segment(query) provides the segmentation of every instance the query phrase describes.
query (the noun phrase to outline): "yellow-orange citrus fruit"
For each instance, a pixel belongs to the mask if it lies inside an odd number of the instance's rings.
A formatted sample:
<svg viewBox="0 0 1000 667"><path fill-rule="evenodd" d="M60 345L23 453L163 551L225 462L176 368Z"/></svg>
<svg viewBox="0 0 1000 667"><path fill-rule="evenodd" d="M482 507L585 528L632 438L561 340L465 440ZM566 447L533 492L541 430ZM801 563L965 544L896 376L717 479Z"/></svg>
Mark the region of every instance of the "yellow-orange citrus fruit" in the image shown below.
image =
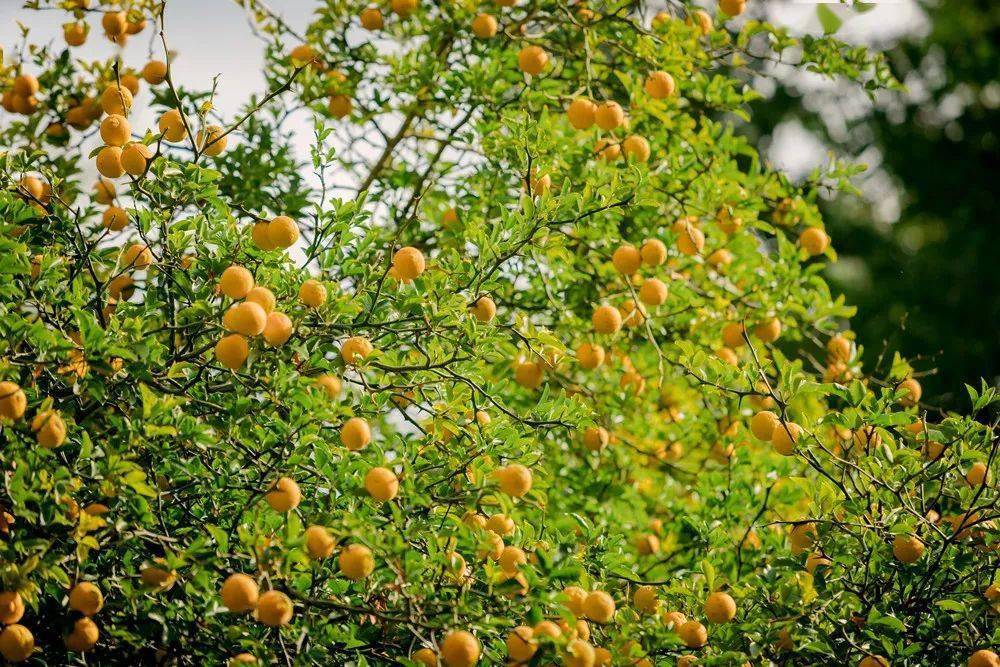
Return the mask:
<svg viewBox="0 0 1000 667"><path fill-rule="evenodd" d="M23 617L25 610L23 600L19 593L15 591L0 592L0 624L8 625L16 623Z"/></svg>
<svg viewBox="0 0 1000 667"><path fill-rule="evenodd" d="M802 427L793 422L787 422L783 423L779 421L773 431L771 440L773 448L776 452L785 456L791 456L794 452L795 446L803 431Z"/></svg>
<svg viewBox="0 0 1000 667"><path fill-rule="evenodd" d="M597 105L595 112L595 122L602 130L612 130L617 128L624 124L625 120L625 114L623 109L617 102L611 101L606 101Z"/></svg>
<svg viewBox="0 0 1000 667"><path fill-rule="evenodd" d="M359 336L354 336L346 339L341 348L341 355L344 362L350 365L354 365L358 364L368 357L374 350L372 343L365 337Z"/></svg>
<svg viewBox="0 0 1000 667"><path fill-rule="evenodd" d="M301 491L297 483L292 479L288 477L282 477L278 479L267 493L265 498L269 506L275 511L284 513L293 510L300 504L302 497Z"/></svg>
<svg viewBox="0 0 1000 667"><path fill-rule="evenodd" d="M318 525L311 525L305 530L306 548L309 555L312 559L321 559L330 557L336 549L336 541L326 527Z"/></svg>
<svg viewBox="0 0 1000 667"><path fill-rule="evenodd" d="M492 298L484 295L479 297L470 308L470 312L479 322L488 323L496 316L496 305Z"/></svg>
<svg viewBox="0 0 1000 667"><path fill-rule="evenodd" d="M127 116L133 102L133 97L131 92L127 87L113 84L105 88L100 99L100 105L105 114L111 115L115 114L123 116Z"/></svg>
<svg viewBox="0 0 1000 667"><path fill-rule="evenodd" d="M270 590L260 595L256 610L257 619L266 626L279 627L287 625L292 619L294 612L294 606L290 598L282 591Z"/></svg>
<svg viewBox="0 0 1000 667"><path fill-rule="evenodd" d="M131 127L128 121L124 116L117 114L111 114L104 118L100 125L100 135L105 144L113 146L124 146L131 139Z"/></svg>
<svg viewBox="0 0 1000 667"><path fill-rule="evenodd" d="M683 643L689 648L699 648L707 643L707 631L703 625L699 622L694 620L688 620L679 626L675 630Z"/></svg>
<svg viewBox="0 0 1000 667"><path fill-rule="evenodd" d="M252 610L257 606L259 595L259 589L255 580L249 576L241 573L234 573L225 580L220 590L220 595L224 606L232 612L237 613L244 613Z"/></svg>
<svg viewBox="0 0 1000 667"><path fill-rule="evenodd" d="M375 467L368 471L364 480L364 486L369 495L376 499L383 502L392 500L397 496L399 488L399 482L395 474L387 468L383 467Z"/></svg>
<svg viewBox="0 0 1000 667"><path fill-rule="evenodd" d="M356 581L365 578L373 572L374 568L374 559L371 550L367 547L357 543L346 546L341 552L338 559L338 564L340 572L349 579Z"/></svg>
<svg viewBox="0 0 1000 667"><path fill-rule="evenodd" d="M263 337L268 344L274 347L280 346L287 342L293 333L293 324L290 318L283 313L275 311L268 314L263 331Z"/></svg>
<svg viewBox="0 0 1000 667"><path fill-rule="evenodd" d="M518 55L518 63L520 70L530 75L536 76L544 70L549 60L549 55L545 50L536 45L530 45L521 49Z"/></svg>
<svg viewBox="0 0 1000 667"><path fill-rule="evenodd" d="M823 254L829 246L830 239L824 230L817 227L809 227L800 234L799 239L799 243L804 250L811 256L817 256Z"/></svg>
<svg viewBox="0 0 1000 667"><path fill-rule="evenodd" d="M216 359L224 366L232 370L236 370L240 368L249 356L249 346L247 340L242 335L236 334L230 334L219 340L215 347L214 352Z"/></svg>
<svg viewBox="0 0 1000 667"><path fill-rule="evenodd" d="M639 162L647 162L651 154L651 150L649 142L643 137L639 135L630 135L624 141L622 145L622 149L626 157Z"/></svg>
<svg viewBox="0 0 1000 667"><path fill-rule="evenodd" d="M23 662L30 657L34 649L34 637L28 628L19 624L12 624L4 628L0 634L0 654L6 660L12 663Z"/></svg>
<svg viewBox="0 0 1000 667"><path fill-rule="evenodd" d="M85 652L91 650L96 644L99 638L99 631L98 627L94 621L88 617L85 617L75 620L72 631L66 636L64 642L67 649L73 652Z"/></svg>
<svg viewBox="0 0 1000 667"><path fill-rule="evenodd" d="M667 249L664 243L657 239L647 239L642 245L640 251L642 263L648 266L657 266L662 264L666 261L667 255Z"/></svg>
<svg viewBox="0 0 1000 667"><path fill-rule="evenodd" d="M460 630L448 632L441 643L441 659L447 667L472 667L478 663L481 652L481 647L478 639L469 632Z"/></svg>
<svg viewBox="0 0 1000 667"><path fill-rule="evenodd" d="M924 544L916 536L910 535L897 535L894 539L892 545L892 551L895 558L899 561L906 564L911 564L920 559L924 552L925 548Z"/></svg>
<svg viewBox="0 0 1000 667"><path fill-rule="evenodd" d="M499 469L494 472L494 476L498 482L501 490L506 494L515 497L522 497L531 489L533 481L531 470L522 464L514 463Z"/></svg>
<svg viewBox="0 0 1000 667"><path fill-rule="evenodd" d="M381 29L383 26L383 19L381 11L375 7L367 7L360 14L360 20L361 24L366 30L373 31Z"/></svg>
<svg viewBox="0 0 1000 667"><path fill-rule="evenodd" d="M728 593L718 591L709 595L704 604L704 613L709 622L714 623L726 623L730 621L735 617L736 611L736 604L734 600Z"/></svg>
<svg viewBox="0 0 1000 667"><path fill-rule="evenodd" d="M27 399L25 394L18 384L8 381L4 381L0 383L0 417L12 420L17 420L22 418L25 412L27 404Z"/></svg>
<svg viewBox="0 0 1000 667"><path fill-rule="evenodd" d="M141 72L142 78L151 85L157 85L165 81L168 73L168 68L166 62L155 60L150 60L143 68Z"/></svg>
<svg viewBox="0 0 1000 667"><path fill-rule="evenodd" d="M250 271L243 267L238 265L231 265L222 272L219 281L219 288L224 295L232 299L244 299L254 286L254 279Z"/></svg>
<svg viewBox="0 0 1000 667"><path fill-rule="evenodd" d="M611 621L615 613L615 603L609 594L603 591L592 591L586 597L583 604L583 612L587 619L599 623L604 624Z"/></svg>
<svg viewBox="0 0 1000 667"><path fill-rule="evenodd" d="M475 36L481 39L486 39L494 37L497 34L498 28L497 20L489 14L484 13L480 13L473 19L471 27Z"/></svg>
<svg viewBox="0 0 1000 667"><path fill-rule="evenodd" d="M327 291L325 286L317 280L311 279L306 279L299 288L299 299L305 305L312 308L317 308L321 306L326 302L327 296Z"/></svg>
<svg viewBox="0 0 1000 667"><path fill-rule="evenodd" d="M171 109L161 115L158 121L158 128L164 139L169 142L174 143L182 141L185 137L187 133L182 116L178 109Z"/></svg>
<svg viewBox="0 0 1000 667"><path fill-rule="evenodd" d="M69 607L74 610L79 612L85 616L92 616L100 611L104 604L103 594L97 586L90 582L80 582L74 586L69 595Z"/></svg>
<svg viewBox="0 0 1000 667"><path fill-rule="evenodd" d="M357 451L364 448L371 442L372 434L368 423L364 418L358 417L350 417L342 426L340 430L340 437L343 444L351 451Z"/></svg>
<svg viewBox="0 0 1000 667"><path fill-rule="evenodd" d="M605 351L603 347L599 345L588 343L583 343L577 348L576 355L578 362L584 369L591 370L602 365L605 359Z"/></svg>
<svg viewBox="0 0 1000 667"><path fill-rule="evenodd" d="M606 428L599 427L588 427L584 433L583 440L585 448L591 451L599 451L608 445L610 436Z"/></svg>
<svg viewBox="0 0 1000 667"><path fill-rule="evenodd" d="M295 244L298 240L300 235L299 229L295 221L288 216L281 215L276 217L271 220L267 228L268 239L273 248L288 248Z"/></svg>
<svg viewBox="0 0 1000 667"><path fill-rule="evenodd" d="M750 429L754 436L759 439L765 441L770 441L773 435L775 428L779 425L780 421L778 417L774 412L764 410L756 413L750 420Z"/></svg>
<svg viewBox="0 0 1000 667"><path fill-rule="evenodd" d="M671 96L675 90L675 83L673 78L669 73L661 71L654 71L647 76L644 87L646 93L655 99L662 99Z"/></svg>
<svg viewBox="0 0 1000 667"><path fill-rule="evenodd" d="M104 146L98 153L95 161L98 172L103 176L113 179L121 177L125 172L121 161L122 149L117 146Z"/></svg>
<svg viewBox="0 0 1000 667"><path fill-rule="evenodd" d="M595 124L597 107L595 103L587 98L580 97L573 100L567 108L567 116L570 123L575 129L582 130L588 129Z"/></svg>
<svg viewBox="0 0 1000 667"><path fill-rule="evenodd" d="M614 333L620 330L622 325L622 318L620 312L612 306L608 305L602 305L595 309L592 318L592 322L594 329L597 333L606 334Z"/></svg>
<svg viewBox="0 0 1000 667"><path fill-rule="evenodd" d="M424 271L426 267L425 259L422 253L417 249L413 247L403 247L394 254L392 262L392 266L396 269L397 277L404 282L408 282L413 280L420 276Z"/></svg>
<svg viewBox="0 0 1000 667"><path fill-rule="evenodd" d="M651 278L644 281L640 288L639 295L640 300L646 305L655 306L661 305L666 301L668 294L668 289L665 283L655 278Z"/></svg>
<svg viewBox="0 0 1000 667"><path fill-rule="evenodd" d="M202 153L210 157L215 157L221 154L226 149L228 142L228 137L221 126L215 125L210 125L198 132L197 139L197 144Z"/></svg>
<svg viewBox="0 0 1000 667"><path fill-rule="evenodd" d="M639 269L641 262L641 256L639 250L633 246L625 244L615 250L611 261L618 272L627 276L631 276Z"/></svg>
<svg viewBox="0 0 1000 667"><path fill-rule="evenodd" d="M267 315L262 307L254 302L246 301L232 305L223 316L223 325L227 330L247 336L255 336L262 333L267 322Z"/></svg>

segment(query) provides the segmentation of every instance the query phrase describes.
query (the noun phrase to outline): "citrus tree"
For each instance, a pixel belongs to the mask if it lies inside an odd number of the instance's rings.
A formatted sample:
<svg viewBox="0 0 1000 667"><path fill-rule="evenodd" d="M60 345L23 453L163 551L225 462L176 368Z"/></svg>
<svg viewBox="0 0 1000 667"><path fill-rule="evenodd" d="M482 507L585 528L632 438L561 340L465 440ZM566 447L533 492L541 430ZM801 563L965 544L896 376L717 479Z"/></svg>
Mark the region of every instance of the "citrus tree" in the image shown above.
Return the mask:
<svg viewBox="0 0 1000 667"><path fill-rule="evenodd" d="M833 163L798 186L771 169L735 129L756 94L746 81L762 62L780 61L818 75L850 79L873 92L896 84L881 57L828 38L802 37L743 16L742 0L724 0L710 11L673 0L660 12L641 3L533 1L360 4L351 0L321 2L302 35L265 4L241 2L267 44L266 87L233 119L214 112L211 91L190 90L171 76L170 7L159 1L33 0L29 6L65 12L64 43L30 34L4 54L0 212L0 623L0 655L34 663L528 665L997 664L998 493L990 472L1000 440L985 416L996 398L993 388L972 389L967 415L937 413L921 403L920 369L891 353L874 369L861 368L847 304L832 295L818 273L835 256L815 205L820 195L848 188L856 166ZM142 31L155 34L150 62L122 63L115 49ZM287 123L305 117L313 128L309 155L293 151ZM88 39L108 40L106 61L82 62L72 50ZM138 122L140 105L156 112L150 128Z"/></svg>

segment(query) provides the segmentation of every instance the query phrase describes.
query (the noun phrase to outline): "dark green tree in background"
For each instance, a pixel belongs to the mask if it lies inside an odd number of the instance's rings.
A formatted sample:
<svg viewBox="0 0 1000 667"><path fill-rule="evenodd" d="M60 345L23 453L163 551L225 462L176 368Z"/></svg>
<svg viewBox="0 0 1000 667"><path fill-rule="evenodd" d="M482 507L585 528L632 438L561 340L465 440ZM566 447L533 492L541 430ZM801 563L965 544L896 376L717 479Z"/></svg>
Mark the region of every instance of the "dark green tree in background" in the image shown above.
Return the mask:
<svg viewBox="0 0 1000 667"><path fill-rule="evenodd" d="M867 362L890 362L894 351L912 359L927 376L922 378L931 402L950 408L965 399L962 383L977 384L980 376L995 382L1000 375L1000 276L994 267L997 250L998 109L1000 105L1000 5L989 0L923 0L921 4L932 25L926 33L907 37L887 53L892 69L909 90L879 100L870 116L849 124L847 142L832 137L820 116L804 111L800 91L787 84L753 110L756 130L768 135L776 125L793 116L839 151L856 157L873 148L881 154L881 168L901 191L899 221L890 224L877 220L870 202L845 194L823 205L826 222L841 259L828 273L832 289L843 292L859 311L852 323L866 349Z"/></svg>

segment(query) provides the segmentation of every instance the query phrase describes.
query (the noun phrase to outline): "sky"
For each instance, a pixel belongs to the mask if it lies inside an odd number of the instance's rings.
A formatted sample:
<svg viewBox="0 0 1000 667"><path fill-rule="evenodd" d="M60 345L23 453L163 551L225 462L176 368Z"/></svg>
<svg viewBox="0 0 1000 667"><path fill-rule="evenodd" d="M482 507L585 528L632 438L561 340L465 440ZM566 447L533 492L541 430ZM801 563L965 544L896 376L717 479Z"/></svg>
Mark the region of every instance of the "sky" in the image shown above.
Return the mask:
<svg viewBox="0 0 1000 667"><path fill-rule="evenodd" d="M232 0L168 0L166 14L168 46L175 53L174 78L191 89L209 89L216 75L219 82L215 106L224 118L232 119L251 92L264 92L262 69L264 42L255 36L244 9ZM918 33L927 28L927 20L914 0L880 0L872 10L860 15L834 1L826 5L845 20L836 36L851 43L887 45L906 34ZM787 172L795 180L826 161L828 149L800 125L790 122L781 124L766 145L766 153L774 166ZM18 22L31 26L33 42L52 42L62 48L62 26L68 15L60 11L33 11L22 9L20 0L0 0L0 46L9 55L20 40ZM817 15L817 2L810 0L768 0L764 8L769 21L789 27L795 34L822 32ZM157 35L150 28L131 40L122 53L125 64L138 69L152 56L163 60L163 51ZM316 0L269 0L270 7L281 14L289 25L301 32L308 23ZM91 14L91 34L86 44L72 51L84 59L109 58L117 49L100 35L99 14ZM869 101L848 96L846 89L836 108L829 110L834 122L846 122L852 114L865 114ZM835 90L835 84L802 74L791 74L800 90ZM296 145L305 153L311 130L307 117L294 118L299 138ZM769 83L763 80L754 83L766 94ZM155 122L153 118L139 116L137 124ZM139 98L137 110L146 107ZM751 7L761 0L750 0Z"/></svg>

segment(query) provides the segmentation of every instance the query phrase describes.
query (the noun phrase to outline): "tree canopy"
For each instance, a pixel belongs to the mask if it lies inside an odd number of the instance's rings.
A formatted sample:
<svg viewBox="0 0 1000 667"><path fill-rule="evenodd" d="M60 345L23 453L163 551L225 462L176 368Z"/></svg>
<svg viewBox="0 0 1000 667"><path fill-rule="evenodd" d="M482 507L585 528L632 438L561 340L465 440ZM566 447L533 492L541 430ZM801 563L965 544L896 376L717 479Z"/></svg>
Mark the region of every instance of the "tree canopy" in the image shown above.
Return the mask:
<svg viewBox="0 0 1000 667"><path fill-rule="evenodd" d="M836 257L817 205L821 193L848 187L859 167L837 163L801 185L768 167L735 127L757 97L742 75L755 61L778 58L873 91L898 85L882 56L828 37L794 37L783 27L746 19L744 0L724 0L710 12L673 0L658 14L640 3L529 1L370 4L327 0L301 35L264 3L242 2L267 44L266 87L233 119L214 112L212 91L189 90L171 71L170 2L36 1L29 5L66 12L64 43L27 37L4 55L0 210L0 624L0 652L7 661L189 664L618 665L719 664L997 665L998 492L991 472L999 443L995 426L978 419L997 399L993 387L969 388L965 415L927 410L915 368L899 355L867 369L849 324L854 309L831 291L820 273ZM150 62L122 63L114 48L144 31L158 33ZM307 161L290 148L289 117L306 111L314 128ZM72 50L86 39L108 40L108 59L85 63ZM155 127L133 123L139 105L156 109Z"/></svg>

